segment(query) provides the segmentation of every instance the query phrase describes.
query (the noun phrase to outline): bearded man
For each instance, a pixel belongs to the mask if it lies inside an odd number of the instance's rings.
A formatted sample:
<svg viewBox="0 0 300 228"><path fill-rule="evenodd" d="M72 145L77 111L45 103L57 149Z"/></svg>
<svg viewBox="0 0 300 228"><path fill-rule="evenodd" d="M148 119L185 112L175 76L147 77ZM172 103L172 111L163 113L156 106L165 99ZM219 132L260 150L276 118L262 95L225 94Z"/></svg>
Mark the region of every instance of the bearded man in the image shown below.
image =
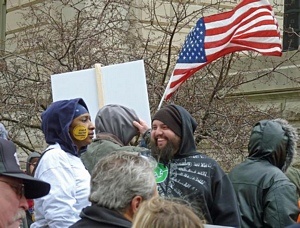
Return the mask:
<svg viewBox="0 0 300 228"><path fill-rule="evenodd" d="M205 219L208 224L222 225L225 226L240 227L240 215L234 189L228 177L215 160L197 151L194 139L194 134L197 124L189 112L182 107L177 105L167 105L156 112L152 120L151 139L151 154L158 160L158 165L155 171L159 194L165 197L178 198L182 198L189 202L200 218ZM134 125L141 131L146 127L142 124L137 124L135 121Z"/></svg>

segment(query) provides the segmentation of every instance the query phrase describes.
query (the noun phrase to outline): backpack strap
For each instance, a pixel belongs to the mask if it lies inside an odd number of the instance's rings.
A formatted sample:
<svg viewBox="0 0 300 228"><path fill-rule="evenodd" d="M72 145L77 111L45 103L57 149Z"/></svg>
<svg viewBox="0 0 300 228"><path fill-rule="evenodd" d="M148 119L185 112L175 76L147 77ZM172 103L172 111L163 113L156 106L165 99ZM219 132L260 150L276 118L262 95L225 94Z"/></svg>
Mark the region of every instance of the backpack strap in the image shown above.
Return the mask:
<svg viewBox="0 0 300 228"><path fill-rule="evenodd" d="M53 148L49 148L47 149L43 152L39 158L39 159L36 164L32 172L32 176L34 176L36 170L42 158L46 153L47 152L50 150L54 149Z"/></svg>

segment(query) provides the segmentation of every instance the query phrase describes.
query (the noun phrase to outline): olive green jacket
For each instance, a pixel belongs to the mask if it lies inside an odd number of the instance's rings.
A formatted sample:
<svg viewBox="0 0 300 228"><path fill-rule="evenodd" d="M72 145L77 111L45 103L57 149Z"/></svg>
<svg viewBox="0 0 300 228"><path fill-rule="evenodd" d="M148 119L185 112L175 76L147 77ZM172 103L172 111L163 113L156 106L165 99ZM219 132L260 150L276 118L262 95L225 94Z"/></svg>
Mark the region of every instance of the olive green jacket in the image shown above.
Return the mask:
<svg viewBox="0 0 300 228"><path fill-rule="evenodd" d="M94 140L88 147L86 152L81 155L81 159L85 166L89 172L90 173L92 173L92 171L97 162L103 157L113 152L118 151L143 152L142 151L148 150L146 148L134 146L123 146L121 142L114 136L112 134L106 133L101 133L97 135L97 139Z"/></svg>
<svg viewBox="0 0 300 228"><path fill-rule="evenodd" d="M289 167L286 173L287 176L296 187L297 189L298 198L300 201L300 170L297 168L290 166L292 167Z"/></svg>

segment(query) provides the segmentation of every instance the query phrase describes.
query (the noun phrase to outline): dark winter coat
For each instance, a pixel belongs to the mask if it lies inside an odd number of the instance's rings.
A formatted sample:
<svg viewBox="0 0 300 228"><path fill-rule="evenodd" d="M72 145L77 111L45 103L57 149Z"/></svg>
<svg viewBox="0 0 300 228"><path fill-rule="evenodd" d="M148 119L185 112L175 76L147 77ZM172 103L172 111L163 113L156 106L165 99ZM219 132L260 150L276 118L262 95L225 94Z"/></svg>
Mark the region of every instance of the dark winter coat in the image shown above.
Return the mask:
<svg viewBox="0 0 300 228"><path fill-rule="evenodd" d="M106 228L130 228L133 224L119 213L115 211L104 208L96 205L92 205L83 209L80 215L81 219L71 226L69 227L72 228L84 228L82 227L91 228L99 228L97 227Z"/></svg>
<svg viewBox="0 0 300 228"><path fill-rule="evenodd" d="M182 126L181 133L181 143L179 151L174 156L167 164L161 164L159 163L156 169L156 178L158 186L158 190L161 196L170 197L182 198L188 201L198 212L199 217L204 217L208 224L222 225L225 226L240 227L240 216L236 198L231 182L227 176L216 161L196 151L196 147L193 135L197 125L195 121L190 114L183 108L181 106L173 105L181 115Z"/></svg>
<svg viewBox="0 0 300 228"><path fill-rule="evenodd" d="M265 121L261 121L255 125L252 131L248 147L249 152L249 156L245 161L238 165L230 172L229 176L232 182L238 198L241 214L243 228L258 228L262 227L266 228L270 227L275 228L284 227L294 223L297 219L299 212L297 203L298 199L296 192L296 188L286 176L282 170L287 169L292 160L295 148L295 132L289 130L289 126L285 122Z"/></svg>

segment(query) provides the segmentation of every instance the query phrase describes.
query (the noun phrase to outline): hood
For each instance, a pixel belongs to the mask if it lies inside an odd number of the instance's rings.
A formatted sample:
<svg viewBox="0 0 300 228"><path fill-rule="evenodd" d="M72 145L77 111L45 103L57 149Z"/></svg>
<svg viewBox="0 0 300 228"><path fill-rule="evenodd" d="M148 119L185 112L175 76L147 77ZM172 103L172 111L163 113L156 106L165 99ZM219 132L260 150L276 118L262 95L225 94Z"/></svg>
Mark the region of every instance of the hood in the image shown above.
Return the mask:
<svg viewBox="0 0 300 228"><path fill-rule="evenodd" d="M294 157L296 154L296 144L298 137L296 129L290 125L289 125L287 121L282 119L276 119L272 120L263 120L256 123L252 130L248 146L249 156L250 159L265 159L275 166L279 168L284 172L285 172L292 162Z"/></svg>
<svg viewBox="0 0 300 228"><path fill-rule="evenodd" d="M100 109L97 114L95 120L96 130L96 134L103 133L109 133L115 135L124 145L128 145L134 136L138 135L138 130L133 125L133 121L138 121L139 123L139 118L134 110L120 105L114 104L109 104Z"/></svg>
<svg viewBox="0 0 300 228"><path fill-rule="evenodd" d="M0 138L8 140L9 139L8 135L8 131L7 131L2 123L0 123Z"/></svg>
<svg viewBox="0 0 300 228"><path fill-rule="evenodd" d="M196 146L194 138L194 133L196 129L197 125L196 121L195 120L188 111L181 106L172 104L171 106L172 106L177 109L181 117L182 126L181 131L181 142L179 151L175 154L174 158L178 158L187 156L192 155L198 153L196 150Z"/></svg>
<svg viewBox="0 0 300 228"><path fill-rule="evenodd" d="M75 110L78 103L85 107L88 111L88 109L84 101L80 98L75 98L77 99L63 100L57 101L52 103L42 114L41 119L42 117L42 130L44 134L46 142L51 145L58 143L62 149L66 152L70 153L77 156L78 154L77 150L77 146L73 143L72 139L69 133L69 128L74 118ZM87 146L80 149L79 154L87 150Z"/></svg>
<svg viewBox="0 0 300 228"><path fill-rule="evenodd" d="M36 158L40 158L41 156L42 155L38 152L33 152L28 156L26 164L26 173L29 174L30 172L29 168L31 160L31 159Z"/></svg>

